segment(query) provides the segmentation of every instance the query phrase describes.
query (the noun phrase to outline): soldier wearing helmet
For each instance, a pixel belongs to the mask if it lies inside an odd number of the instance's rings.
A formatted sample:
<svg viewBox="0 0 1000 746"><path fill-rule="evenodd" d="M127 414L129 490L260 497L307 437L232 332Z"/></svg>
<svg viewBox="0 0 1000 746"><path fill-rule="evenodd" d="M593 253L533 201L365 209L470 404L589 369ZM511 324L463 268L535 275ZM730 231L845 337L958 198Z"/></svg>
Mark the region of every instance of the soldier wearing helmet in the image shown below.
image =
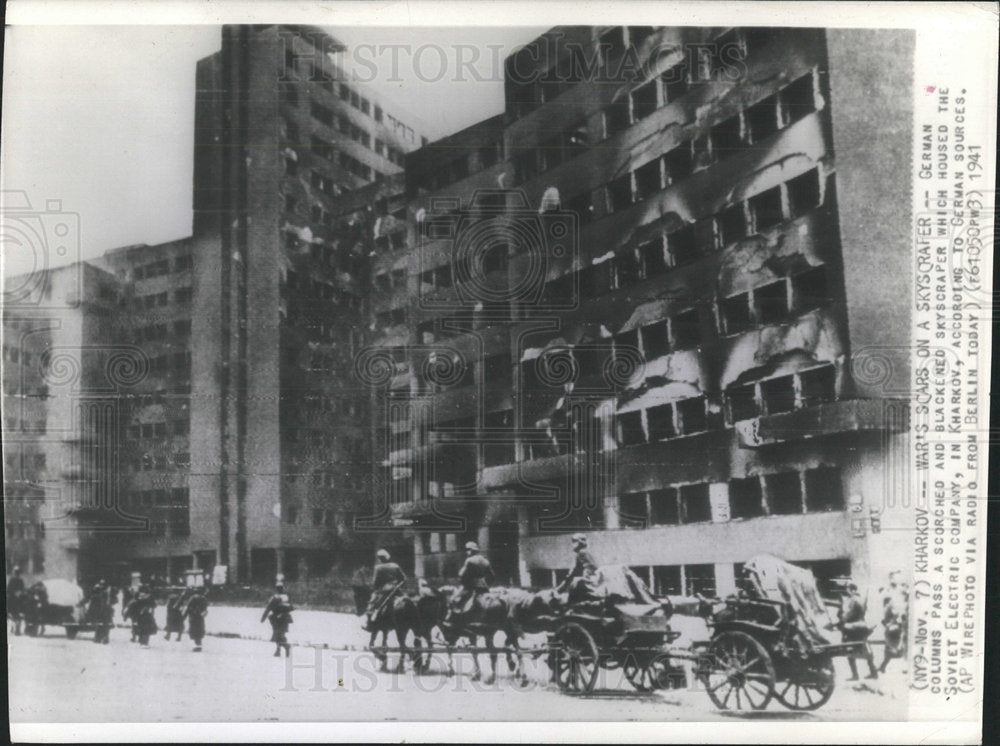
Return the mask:
<svg viewBox="0 0 1000 746"><path fill-rule="evenodd" d="M570 603L592 597L594 596L594 582L597 569L597 563L587 549L587 539L585 535L578 533L571 536L571 542L576 556L573 567L567 576L556 590L568 593Z"/></svg>
<svg viewBox="0 0 1000 746"><path fill-rule="evenodd" d="M363 627L367 632L374 627L380 612L388 601L389 596L394 595L406 579L406 575L397 563L391 561L391 557L387 549L381 548L376 552L376 563L373 569L372 586L374 591L369 601L366 613L366 621Z"/></svg>
<svg viewBox="0 0 1000 746"><path fill-rule="evenodd" d="M471 611L476 598L487 591L494 580L494 574L489 560L480 553L480 549L477 543L473 541L465 543L466 560L459 572L459 577L462 587L461 592L455 596L452 608L453 614L466 614Z"/></svg>

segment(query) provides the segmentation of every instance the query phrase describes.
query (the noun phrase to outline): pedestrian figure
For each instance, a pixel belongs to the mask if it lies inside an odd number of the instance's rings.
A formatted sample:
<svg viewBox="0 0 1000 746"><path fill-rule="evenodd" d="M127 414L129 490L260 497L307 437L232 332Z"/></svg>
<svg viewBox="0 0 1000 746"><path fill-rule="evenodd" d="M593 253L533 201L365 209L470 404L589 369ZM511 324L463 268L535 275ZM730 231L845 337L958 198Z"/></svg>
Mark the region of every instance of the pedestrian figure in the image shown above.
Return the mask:
<svg viewBox="0 0 1000 746"><path fill-rule="evenodd" d="M356 614L360 616L364 614L368 604L371 599L372 589L369 584L369 580L371 573L366 566L360 566L353 574L351 580L351 586L353 591Z"/></svg>
<svg viewBox="0 0 1000 746"><path fill-rule="evenodd" d="M149 640L151 636L155 635L158 629L154 614L156 606L156 601L151 591L147 586L143 585L139 589L133 602L133 618L136 624L136 632L139 643L143 648L149 648Z"/></svg>
<svg viewBox="0 0 1000 746"><path fill-rule="evenodd" d="M188 635L194 643L193 652L202 652L202 640L205 635L205 616L207 615L208 605L204 587L198 586L194 590L183 610L183 615L188 621Z"/></svg>
<svg viewBox="0 0 1000 746"><path fill-rule="evenodd" d="M848 680L854 681L858 679L856 658L861 657L867 662L869 669L868 679L877 679L878 675L874 661L874 657L868 639L872 631L865 621L866 607L859 594L856 584L852 582L847 584L838 613L838 626L842 633L843 642L850 642L861 643L858 647L858 652L853 652L848 655L848 661L852 675Z"/></svg>
<svg viewBox="0 0 1000 746"><path fill-rule="evenodd" d="M362 627L366 631L373 631L377 626L378 617L389 601L389 597L395 594L407 578L398 564L392 562L389 552L384 549L379 549L376 554L376 563L373 571L372 584L373 591L369 600L366 612L366 620Z"/></svg>
<svg viewBox="0 0 1000 746"><path fill-rule="evenodd" d="M900 571L892 571L889 576L889 587L881 589L883 609L882 623L884 630L884 657L879 669L883 674L890 660L897 658L905 660L907 653L908 609L909 596L907 586L899 580Z"/></svg>
<svg viewBox="0 0 1000 746"><path fill-rule="evenodd" d="M20 573L20 567L16 565L12 568L12 573L6 584L7 617L13 622L13 634L19 636L21 631L27 594L25 583Z"/></svg>
<svg viewBox="0 0 1000 746"><path fill-rule="evenodd" d="M165 640L169 641L172 633L176 633L176 641L180 641L184 631L184 616L183 612L184 604L187 599L187 592L174 591L168 597L166 604L166 613Z"/></svg>
<svg viewBox="0 0 1000 746"><path fill-rule="evenodd" d="M113 610L111 598L111 591L104 579L100 579L92 589L88 603L87 612L88 621L95 626L94 642L100 644L108 644L110 629L113 624Z"/></svg>
<svg viewBox="0 0 1000 746"><path fill-rule="evenodd" d="M131 633L130 642L134 643L138 642L138 614L137 591L130 588L123 589L122 612L122 619L130 622L130 629Z"/></svg>
<svg viewBox="0 0 1000 746"><path fill-rule="evenodd" d="M274 657L280 656L283 647L287 658L290 654L290 646L287 640L288 629L293 620L291 614L294 609L282 583L278 583L274 593L269 600L260 621L268 619L272 627L272 636L271 641L276 643Z"/></svg>

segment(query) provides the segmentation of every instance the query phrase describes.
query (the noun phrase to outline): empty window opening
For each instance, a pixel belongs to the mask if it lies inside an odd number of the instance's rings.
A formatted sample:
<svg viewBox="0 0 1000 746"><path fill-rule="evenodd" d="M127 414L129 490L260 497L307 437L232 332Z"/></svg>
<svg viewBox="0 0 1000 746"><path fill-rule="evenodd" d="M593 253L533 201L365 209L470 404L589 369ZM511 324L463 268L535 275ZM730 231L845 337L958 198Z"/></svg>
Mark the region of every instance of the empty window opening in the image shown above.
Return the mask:
<svg viewBox="0 0 1000 746"><path fill-rule="evenodd" d="M835 400L836 396L836 373L834 365L824 365L799 372L801 399L801 406L806 407Z"/></svg>
<svg viewBox="0 0 1000 746"><path fill-rule="evenodd" d="M765 413L770 415L792 411L795 407L795 395L794 376L786 375L760 381L761 398Z"/></svg>
<svg viewBox="0 0 1000 746"><path fill-rule="evenodd" d="M758 410L756 399L755 387L753 383L729 387L726 391L726 400L729 407L730 421L735 422L752 418L757 416Z"/></svg>
<svg viewBox="0 0 1000 746"><path fill-rule="evenodd" d="M712 519L708 483L701 483L680 486L679 490L683 523L708 522Z"/></svg>
<svg viewBox="0 0 1000 746"><path fill-rule="evenodd" d="M695 260L699 255L695 234L694 225L689 225L681 229L670 234L667 240L671 259L673 266L679 266Z"/></svg>
<svg viewBox="0 0 1000 746"><path fill-rule="evenodd" d="M642 327L642 340L646 360L653 360L666 354L670 351L668 330L666 322L659 322Z"/></svg>
<svg viewBox="0 0 1000 746"><path fill-rule="evenodd" d="M757 313L758 323L765 325L778 323L786 319L789 313L787 282L783 279L755 289L753 294Z"/></svg>
<svg viewBox="0 0 1000 746"><path fill-rule="evenodd" d="M652 567L653 577L654 593L658 595L682 595L683 592L681 566L656 566Z"/></svg>
<svg viewBox="0 0 1000 746"><path fill-rule="evenodd" d="M670 68L663 73L660 78L662 82L662 88L664 95L664 104L669 103L674 101L681 97L687 92L689 87L687 69L686 65L682 62Z"/></svg>
<svg viewBox="0 0 1000 746"><path fill-rule="evenodd" d="M683 434L689 434L702 432L708 429L707 410L707 402L705 397L695 397L676 402L675 406L676 410L679 430Z"/></svg>
<svg viewBox="0 0 1000 746"><path fill-rule="evenodd" d="M808 470L804 473L806 510L816 512L837 511L845 509L845 504L842 480L840 470L832 467L820 467L820 468Z"/></svg>
<svg viewBox="0 0 1000 746"><path fill-rule="evenodd" d="M641 265L635 248L626 248L619 252L615 258L615 264L617 280L617 287L622 288L635 283L641 279Z"/></svg>
<svg viewBox="0 0 1000 746"><path fill-rule="evenodd" d="M645 442L645 436L643 431L641 413L640 411L635 411L617 415L618 427L619 443L624 446L639 444Z"/></svg>
<svg viewBox="0 0 1000 746"><path fill-rule="evenodd" d="M790 212L792 217L800 216L819 206L821 197L820 192L819 171L814 168L786 182L786 187L788 195Z"/></svg>
<svg viewBox="0 0 1000 746"><path fill-rule="evenodd" d="M739 152L743 147L742 127L739 115L730 118L712 127L711 132L713 152L717 160L723 160Z"/></svg>
<svg viewBox="0 0 1000 746"><path fill-rule="evenodd" d="M829 294L825 266L821 265L800 273L792 277L792 290L796 311L800 313L812 310L826 304L829 300Z"/></svg>
<svg viewBox="0 0 1000 746"><path fill-rule="evenodd" d="M719 304L725 335L731 335L743 332L753 328L753 320L750 307L749 293L741 293L721 300Z"/></svg>
<svg viewBox="0 0 1000 746"><path fill-rule="evenodd" d="M656 81L651 81L634 90L630 93L632 104L632 121L636 122L650 115L656 110L658 105Z"/></svg>
<svg viewBox="0 0 1000 746"><path fill-rule="evenodd" d="M693 596L698 594L714 598L716 592L715 566L711 564L701 564L697 565L684 565L685 587L685 594Z"/></svg>
<svg viewBox="0 0 1000 746"><path fill-rule="evenodd" d="M747 233L747 219L744 204L740 202L726 207L718 216L718 227L723 245L728 245L746 237Z"/></svg>
<svg viewBox="0 0 1000 746"><path fill-rule="evenodd" d="M755 144L760 143L779 130L778 110L778 100L776 95L772 95L749 107L744 113L750 141Z"/></svg>
<svg viewBox="0 0 1000 746"><path fill-rule="evenodd" d="M651 196L662 188L661 159L657 158L642 166L635 171L635 200L640 201L646 199Z"/></svg>
<svg viewBox="0 0 1000 746"><path fill-rule="evenodd" d="M673 408L671 404L665 404L647 409L646 414L649 433L649 440L652 442L674 437L677 435L674 425L673 418Z"/></svg>
<svg viewBox="0 0 1000 746"><path fill-rule="evenodd" d="M671 323L671 327L673 334L673 347L679 350L695 348L700 344L701 340L698 313L697 309L693 308L673 316Z"/></svg>
<svg viewBox="0 0 1000 746"><path fill-rule="evenodd" d="M639 525L644 526L648 519L648 514L647 495L643 492L638 493L629 493L621 495L619 499L618 513L623 522L627 525Z"/></svg>
<svg viewBox="0 0 1000 746"><path fill-rule="evenodd" d="M754 476L743 479L737 479L729 482L729 493L730 515L732 519L745 519L758 517L764 515L763 498L763 493L759 477Z"/></svg>
<svg viewBox="0 0 1000 746"><path fill-rule="evenodd" d="M677 490L673 488L665 488L657 490L649 492L650 522L654 525L678 525L680 521L680 515Z"/></svg>
<svg viewBox="0 0 1000 746"><path fill-rule="evenodd" d="M816 102L813 77L812 73L808 73L790 84L780 92L780 96L786 125L796 122L816 110Z"/></svg>
<svg viewBox="0 0 1000 746"><path fill-rule="evenodd" d="M663 273L667 271L668 267L665 254L665 243L662 235L657 235L656 237L641 244L638 249L642 261L645 277L649 278Z"/></svg>
<svg viewBox="0 0 1000 746"><path fill-rule="evenodd" d="M631 174L626 174L607 184L608 203L608 208L610 212L614 212L624 209L632 204L632 197Z"/></svg>
<svg viewBox="0 0 1000 746"><path fill-rule="evenodd" d="M764 477L767 499L771 514L799 514L803 512L802 492L799 472L789 472L787 473L771 474Z"/></svg>
<svg viewBox="0 0 1000 746"><path fill-rule="evenodd" d="M754 231L759 233L770 229L780 224L784 219L780 186L776 186L761 193L749 199L748 203L753 221Z"/></svg>
<svg viewBox="0 0 1000 746"><path fill-rule="evenodd" d="M668 179L671 184L676 183L690 175L694 169L694 162L692 156L691 148L689 143L684 143L672 149L664 156L667 172Z"/></svg>

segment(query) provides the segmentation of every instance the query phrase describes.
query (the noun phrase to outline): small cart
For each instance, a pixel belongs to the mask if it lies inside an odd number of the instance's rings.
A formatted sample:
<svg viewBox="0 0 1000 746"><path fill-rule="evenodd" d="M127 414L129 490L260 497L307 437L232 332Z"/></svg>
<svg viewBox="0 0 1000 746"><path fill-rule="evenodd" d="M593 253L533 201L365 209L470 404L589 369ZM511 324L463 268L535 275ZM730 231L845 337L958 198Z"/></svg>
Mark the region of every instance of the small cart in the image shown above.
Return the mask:
<svg viewBox="0 0 1000 746"><path fill-rule="evenodd" d="M819 596L812 573L769 555L761 555L745 565L743 587L737 595L726 599L708 622L713 631L710 641L698 652L696 673L713 703L720 709L765 709L773 697L791 710L816 710L829 700L835 688L834 657L857 653L863 642L838 643L831 640L829 633L834 627L825 605Z"/></svg>

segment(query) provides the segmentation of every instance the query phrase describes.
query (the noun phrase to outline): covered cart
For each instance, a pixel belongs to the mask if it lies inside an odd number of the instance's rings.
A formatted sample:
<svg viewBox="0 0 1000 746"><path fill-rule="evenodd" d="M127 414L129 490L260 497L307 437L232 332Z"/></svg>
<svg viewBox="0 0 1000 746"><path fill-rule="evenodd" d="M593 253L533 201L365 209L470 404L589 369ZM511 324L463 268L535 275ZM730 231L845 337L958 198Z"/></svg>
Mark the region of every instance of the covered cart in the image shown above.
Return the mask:
<svg viewBox="0 0 1000 746"><path fill-rule="evenodd" d="M709 621L712 632L711 640L698 657L697 674L713 703L720 709L765 709L773 697L792 710L816 710L830 699L835 685L833 658L855 653L863 643L834 642L831 633L836 626L819 594L813 574L771 555L761 555L746 563L739 593L726 599Z"/></svg>
<svg viewBox="0 0 1000 746"><path fill-rule="evenodd" d="M80 607L84 600L84 593L75 583L61 579L48 579L37 582L28 589L28 600L25 611L25 630L27 635L34 636L43 632L45 626L65 626L68 637L76 636L75 626L80 620L81 611Z"/></svg>
<svg viewBox="0 0 1000 746"><path fill-rule="evenodd" d="M594 690L600 669L620 669L627 680L639 691L668 688L684 681L684 671L673 665L666 647L680 635L671 629L669 620L673 612L671 601L654 597L639 578L625 566L610 566L598 569L594 585L594 597L570 605L552 621L552 630L548 636L549 664L557 685L564 691L583 693Z"/></svg>

